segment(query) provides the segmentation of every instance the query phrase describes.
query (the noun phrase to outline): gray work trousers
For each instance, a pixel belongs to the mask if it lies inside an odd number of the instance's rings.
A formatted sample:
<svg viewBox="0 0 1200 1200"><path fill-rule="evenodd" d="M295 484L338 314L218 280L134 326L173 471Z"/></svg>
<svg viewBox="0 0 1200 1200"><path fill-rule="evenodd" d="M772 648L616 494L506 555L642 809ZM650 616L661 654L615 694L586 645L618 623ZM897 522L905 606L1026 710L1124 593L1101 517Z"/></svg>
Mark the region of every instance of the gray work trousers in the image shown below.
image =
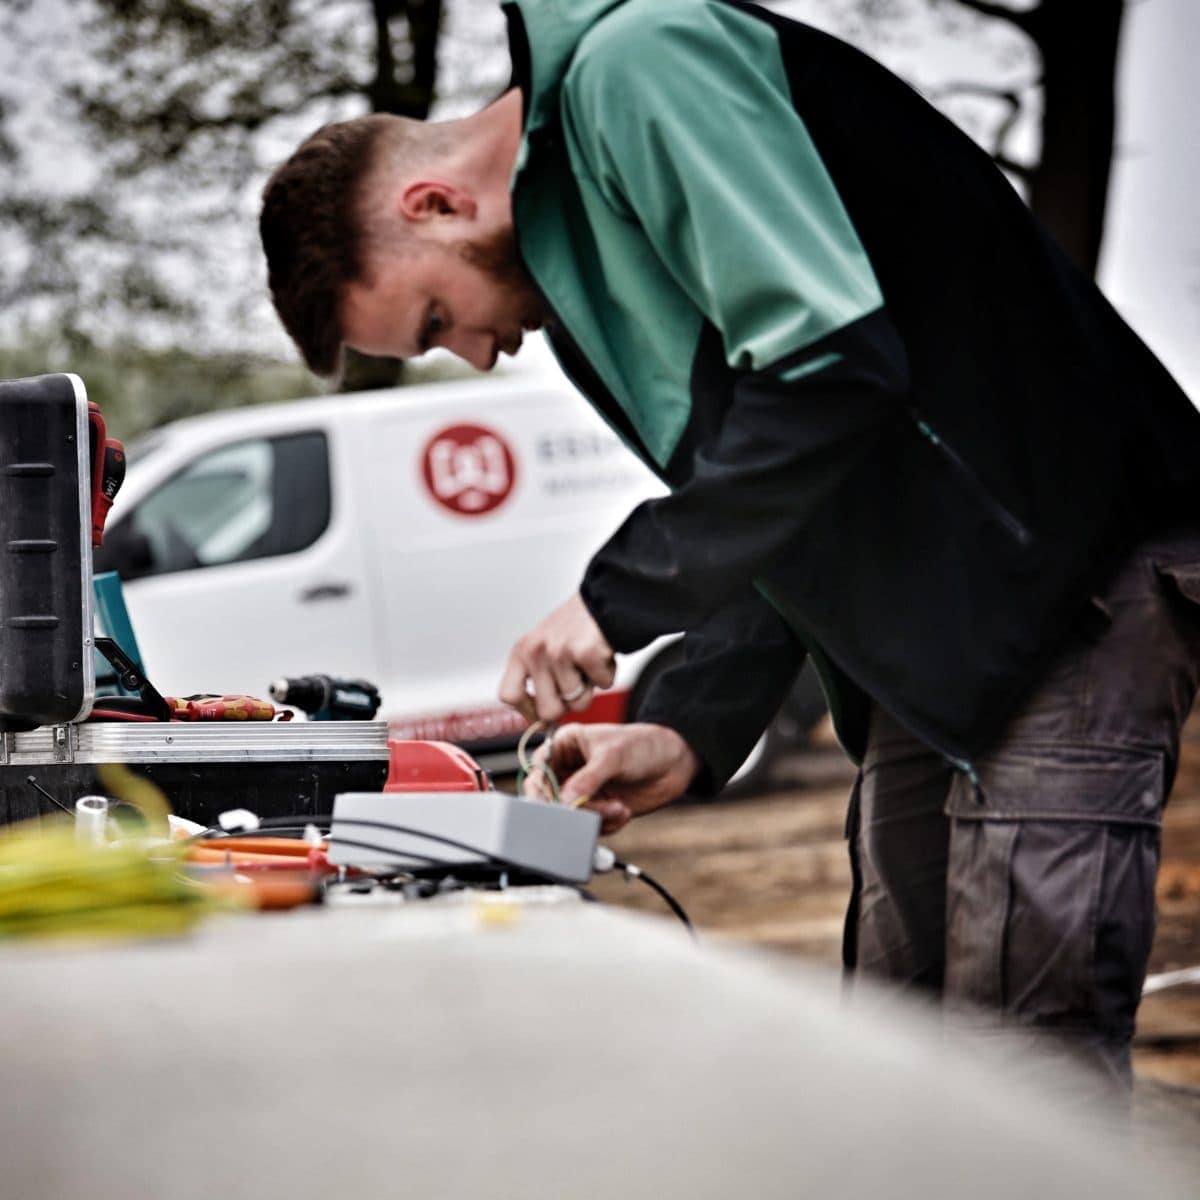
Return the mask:
<svg viewBox="0 0 1200 1200"><path fill-rule="evenodd" d="M845 946L846 967L895 983L933 990L952 1008L999 1014L1035 1048L1076 1059L1125 1092L1131 1084L1130 1042L1153 937L1162 812L1178 762L1180 729L1193 703L1200 671L1200 527L1139 544L1101 594L1095 596L1074 633L993 747L965 772L927 748L878 707L873 714L868 749L854 790L847 830L855 879Z"/></svg>

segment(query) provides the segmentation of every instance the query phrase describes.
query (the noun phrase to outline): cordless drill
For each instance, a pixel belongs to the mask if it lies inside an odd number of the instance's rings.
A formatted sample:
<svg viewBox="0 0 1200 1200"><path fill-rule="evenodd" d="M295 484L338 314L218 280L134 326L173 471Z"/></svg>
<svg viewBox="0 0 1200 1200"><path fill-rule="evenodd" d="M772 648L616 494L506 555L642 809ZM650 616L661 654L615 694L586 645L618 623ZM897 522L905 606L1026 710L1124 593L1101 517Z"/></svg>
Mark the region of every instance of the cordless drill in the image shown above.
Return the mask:
<svg viewBox="0 0 1200 1200"><path fill-rule="evenodd" d="M375 686L364 680L343 679L322 674L278 679L269 685L269 693L276 701L295 706L306 713L314 720L373 720L380 704L380 694Z"/></svg>

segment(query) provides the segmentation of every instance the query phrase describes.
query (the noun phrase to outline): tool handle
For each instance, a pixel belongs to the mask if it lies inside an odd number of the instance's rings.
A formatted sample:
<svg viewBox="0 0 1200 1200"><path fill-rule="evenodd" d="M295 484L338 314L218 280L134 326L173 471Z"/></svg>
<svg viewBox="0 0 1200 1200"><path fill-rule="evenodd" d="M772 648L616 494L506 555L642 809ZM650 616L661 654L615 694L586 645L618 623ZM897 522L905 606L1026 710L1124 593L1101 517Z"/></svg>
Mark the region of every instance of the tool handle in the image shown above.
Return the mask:
<svg viewBox="0 0 1200 1200"><path fill-rule="evenodd" d="M112 638L97 636L94 640L94 646L115 669L122 688L138 694L148 715L160 721L169 721L172 717L172 708L138 667Z"/></svg>
<svg viewBox="0 0 1200 1200"><path fill-rule="evenodd" d="M102 544L105 524L114 499L125 478L126 463L124 446L118 439L108 438L104 443L101 471L98 480L94 481L92 495L92 539L94 547Z"/></svg>

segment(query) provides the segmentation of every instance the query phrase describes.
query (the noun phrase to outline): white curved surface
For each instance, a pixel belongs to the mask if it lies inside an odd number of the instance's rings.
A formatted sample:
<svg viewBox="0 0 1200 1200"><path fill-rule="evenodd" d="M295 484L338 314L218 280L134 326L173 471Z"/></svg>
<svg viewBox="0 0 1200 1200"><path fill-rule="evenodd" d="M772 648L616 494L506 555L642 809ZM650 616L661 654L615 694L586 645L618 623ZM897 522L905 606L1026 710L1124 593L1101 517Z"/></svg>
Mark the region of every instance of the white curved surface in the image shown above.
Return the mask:
<svg viewBox="0 0 1200 1200"><path fill-rule="evenodd" d="M7 1013L0 1032L8 1101L0 1110L5 1197L89 1196L92 1200L343 1195L459 1197L891 1197L1168 1196L1173 1193L1105 1138L994 1071L969 1066L918 1016L897 1011L842 1010L834 976L743 953L696 948L667 923L580 904L530 904L512 924L483 923L469 902L227 921L189 941L81 951L9 946L0 958Z"/></svg>

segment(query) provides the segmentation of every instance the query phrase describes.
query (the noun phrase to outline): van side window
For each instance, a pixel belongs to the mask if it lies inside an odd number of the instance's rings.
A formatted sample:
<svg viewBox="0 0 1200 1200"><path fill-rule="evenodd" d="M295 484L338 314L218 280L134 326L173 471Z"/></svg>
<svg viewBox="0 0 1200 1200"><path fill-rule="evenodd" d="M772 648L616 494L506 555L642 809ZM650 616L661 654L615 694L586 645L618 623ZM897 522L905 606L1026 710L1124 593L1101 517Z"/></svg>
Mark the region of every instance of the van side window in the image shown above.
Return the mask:
<svg viewBox="0 0 1200 1200"><path fill-rule="evenodd" d="M324 531L330 520L330 487L327 440L322 432L306 432L282 437L253 439L228 445L205 454L145 498L116 532L129 531L115 540L111 556L97 555L97 570L115 569L128 579L295 553L312 544Z"/></svg>

